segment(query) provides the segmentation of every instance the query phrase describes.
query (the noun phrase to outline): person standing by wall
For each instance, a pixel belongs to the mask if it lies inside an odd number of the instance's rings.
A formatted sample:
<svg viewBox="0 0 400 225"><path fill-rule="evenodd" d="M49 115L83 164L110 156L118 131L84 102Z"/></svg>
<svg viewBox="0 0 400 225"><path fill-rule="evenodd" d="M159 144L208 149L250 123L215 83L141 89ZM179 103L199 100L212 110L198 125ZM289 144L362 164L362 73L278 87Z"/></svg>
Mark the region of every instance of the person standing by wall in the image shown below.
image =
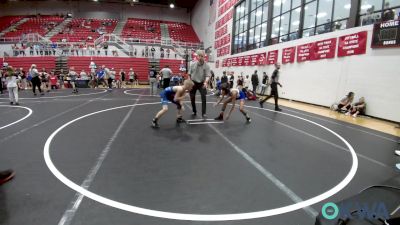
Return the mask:
<svg viewBox="0 0 400 225"><path fill-rule="evenodd" d="M121 81L121 85L123 89L125 85L126 75L125 71L122 69L120 71Z"/></svg>
<svg viewBox="0 0 400 225"><path fill-rule="evenodd" d="M274 96L275 104L275 111L283 111L279 108L278 101L279 96L278 93L278 84L281 88L282 86L279 81L279 74L280 64L278 63L275 64L275 69L271 77L271 93L270 95L259 102L261 108L263 108L263 104L270 98L273 96Z"/></svg>
<svg viewBox="0 0 400 225"><path fill-rule="evenodd" d="M256 95L257 86L259 85L259 80L257 72L257 71L256 69L254 73L253 73L251 78L253 90L253 94Z"/></svg>
<svg viewBox="0 0 400 225"><path fill-rule="evenodd" d="M261 87L262 87L261 92L260 94L263 95L265 95L265 93L267 89L269 82L269 78L266 72L263 72L263 75Z"/></svg>
<svg viewBox="0 0 400 225"><path fill-rule="evenodd" d="M170 86L170 81L172 73L172 71L169 67L169 65L166 65L160 72L161 77L162 75L163 83L163 87L164 89Z"/></svg>
<svg viewBox="0 0 400 225"><path fill-rule="evenodd" d="M234 72L232 72L231 72L229 77L228 75L229 80L230 88L233 88L234 82L234 78L235 80L234 76Z"/></svg>
<svg viewBox="0 0 400 225"><path fill-rule="evenodd" d="M226 71L223 71L223 74L221 78L221 84L224 83L228 83L228 76L226 75Z"/></svg>
<svg viewBox="0 0 400 225"><path fill-rule="evenodd" d="M157 93L157 83L158 85L157 78L157 74L156 70L154 66L153 65L149 71L149 75L150 91L150 95L156 95Z"/></svg>
<svg viewBox="0 0 400 225"><path fill-rule="evenodd" d="M204 51L203 51L198 50L197 53L198 57L198 61L192 63L190 67L189 72L190 79L194 82L194 86L190 92L190 96L193 113L192 115L194 116L198 115L197 114L195 99L196 91L199 90L201 95L202 105L202 117L205 118L206 116L206 97L208 81L210 76L210 69L209 65L205 62L204 58L205 54Z"/></svg>

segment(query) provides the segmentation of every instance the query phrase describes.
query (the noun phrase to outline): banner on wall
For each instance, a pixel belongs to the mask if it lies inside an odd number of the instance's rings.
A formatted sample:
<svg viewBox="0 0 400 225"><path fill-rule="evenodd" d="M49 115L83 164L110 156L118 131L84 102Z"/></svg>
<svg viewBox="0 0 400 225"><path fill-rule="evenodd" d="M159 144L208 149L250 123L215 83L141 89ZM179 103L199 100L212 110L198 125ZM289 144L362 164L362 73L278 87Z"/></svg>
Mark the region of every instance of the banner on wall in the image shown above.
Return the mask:
<svg viewBox="0 0 400 225"><path fill-rule="evenodd" d="M290 47L288 48L284 48L282 52L282 62L283 64L290 63L294 63L295 57L296 47Z"/></svg>
<svg viewBox="0 0 400 225"><path fill-rule="evenodd" d="M278 50L273 50L275 51L269 51L267 57L267 61L266 59L267 63L265 64L270 65L275 64L277 62L278 58Z"/></svg>
<svg viewBox="0 0 400 225"><path fill-rule="evenodd" d="M250 66L265 65L267 60L266 59L266 53L259 53L261 54L256 54L243 56L228 58L223 60L222 63L222 67L231 67L242 66Z"/></svg>
<svg viewBox="0 0 400 225"><path fill-rule="evenodd" d="M297 62L303 62L313 60L312 55L312 53L314 46L315 43L310 43L306 44L297 46Z"/></svg>
<svg viewBox="0 0 400 225"><path fill-rule="evenodd" d="M330 39L323 40L321 41L315 42L313 51L313 55L311 58L314 60L326 59L335 57L335 53L336 49L337 38L332 38Z"/></svg>
<svg viewBox="0 0 400 225"><path fill-rule="evenodd" d="M338 57L350 56L353 55L365 54L366 52L367 32L368 31L363 31L357 33L343 36L339 37L338 52Z"/></svg>
<svg viewBox="0 0 400 225"><path fill-rule="evenodd" d="M371 44L371 48L381 48L396 47L400 47L400 20L391 20L393 21L389 21L375 24L374 26L372 40Z"/></svg>

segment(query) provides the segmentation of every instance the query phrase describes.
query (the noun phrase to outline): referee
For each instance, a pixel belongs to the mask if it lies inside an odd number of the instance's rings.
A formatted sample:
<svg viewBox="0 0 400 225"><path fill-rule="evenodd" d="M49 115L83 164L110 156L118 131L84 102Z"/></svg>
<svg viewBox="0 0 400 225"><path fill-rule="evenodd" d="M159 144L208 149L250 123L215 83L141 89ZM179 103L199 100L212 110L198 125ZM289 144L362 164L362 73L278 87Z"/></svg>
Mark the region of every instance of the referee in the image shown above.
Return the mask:
<svg viewBox="0 0 400 225"><path fill-rule="evenodd" d="M278 63L275 64L275 69L271 77L271 91L270 95L259 102L261 108L263 108L263 104L270 98L273 96L274 96L275 104L275 111L283 111L279 108L278 103L278 97L279 99L278 90L278 84L281 88L282 86L279 82L279 74L280 64Z"/></svg>
<svg viewBox="0 0 400 225"><path fill-rule="evenodd" d="M190 97L192 106L193 114L191 115L196 116L197 114L195 99L196 92L198 89L201 95L202 107L202 117L205 118L206 116L206 99L207 87L210 75L210 69L209 65L205 62L204 57L205 56L204 51L199 50L196 52L198 57L198 61L192 63L190 67L189 73L190 79L194 82L194 86L190 92Z"/></svg>

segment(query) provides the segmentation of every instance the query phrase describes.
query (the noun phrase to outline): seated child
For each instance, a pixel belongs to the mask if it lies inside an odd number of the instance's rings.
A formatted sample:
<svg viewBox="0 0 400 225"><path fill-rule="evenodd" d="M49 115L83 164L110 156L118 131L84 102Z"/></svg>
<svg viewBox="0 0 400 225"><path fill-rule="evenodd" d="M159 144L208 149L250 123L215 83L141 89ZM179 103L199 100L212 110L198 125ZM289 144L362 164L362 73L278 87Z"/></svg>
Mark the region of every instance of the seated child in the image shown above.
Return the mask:
<svg viewBox="0 0 400 225"><path fill-rule="evenodd" d="M351 102L352 104L354 98L354 94L353 92L349 92L349 94L344 97L339 103L338 106L337 111L339 111L339 112L343 110L344 111L346 111L350 109L351 105Z"/></svg>
<svg viewBox="0 0 400 225"><path fill-rule="evenodd" d="M234 108L235 108L236 100L240 100L239 110L245 117L247 122L251 122L251 118L248 115L246 111L244 111L245 93L242 91L235 88L230 89L229 84L225 83L224 82L221 86L221 92L222 96L221 99L213 106L217 106L223 100L226 95L227 97L223 104L220 115L214 119L217 120L224 120L224 114L224 112L228 103L232 103L232 107L228 114L228 115L225 119L226 120L228 120Z"/></svg>
<svg viewBox="0 0 400 225"><path fill-rule="evenodd" d="M347 115L352 115L353 117L357 117L359 115L365 115L366 105L364 97L361 97L358 102L354 104L346 114Z"/></svg>
<svg viewBox="0 0 400 225"><path fill-rule="evenodd" d="M165 88L160 94L161 99L162 109L157 113L155 117L152 121L152 127L155 128L159 128L158 120L160 119L162 115L166 113L168 110L168 103L171 102L177 105L178 112L177 115L177 123L185 122L185 121L182 117L183 105L182 107L181 101L185 98L186 92L186 91L190 91L194 85L193 81L189 80L185 80L182 86L174 86Z"/></svg>

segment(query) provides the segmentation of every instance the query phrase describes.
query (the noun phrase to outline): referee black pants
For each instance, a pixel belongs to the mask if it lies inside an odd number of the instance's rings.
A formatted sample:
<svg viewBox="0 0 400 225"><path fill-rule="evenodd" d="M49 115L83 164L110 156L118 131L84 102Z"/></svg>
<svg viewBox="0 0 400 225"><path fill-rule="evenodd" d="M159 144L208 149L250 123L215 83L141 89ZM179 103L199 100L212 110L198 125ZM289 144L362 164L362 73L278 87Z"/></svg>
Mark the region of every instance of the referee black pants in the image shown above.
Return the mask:
<svg viewBox="0 0 400 225"><path fill-rule="evenodd" d="M191 91L190 92L190 96L193 113L195 113L196 115L197 112L195 100L196 91L199 90L200 94L201 94L202 108L202 115L205 115L206 113L206 95L207 91L203 84L204 83L200 83L194 82L194 85Z"/></svg>
<svg viewBox="0 0 400 225"><path fill-rule="evenodd" d="M260 101L260 103L264 103L265 102L273 96L274 97L275 105L275 109L278 109L279 108L278 103L278 97L279 99L278 90L278 86L277 88L278 84L276 83L271 83L271 92L269 96Z"/></svg>

